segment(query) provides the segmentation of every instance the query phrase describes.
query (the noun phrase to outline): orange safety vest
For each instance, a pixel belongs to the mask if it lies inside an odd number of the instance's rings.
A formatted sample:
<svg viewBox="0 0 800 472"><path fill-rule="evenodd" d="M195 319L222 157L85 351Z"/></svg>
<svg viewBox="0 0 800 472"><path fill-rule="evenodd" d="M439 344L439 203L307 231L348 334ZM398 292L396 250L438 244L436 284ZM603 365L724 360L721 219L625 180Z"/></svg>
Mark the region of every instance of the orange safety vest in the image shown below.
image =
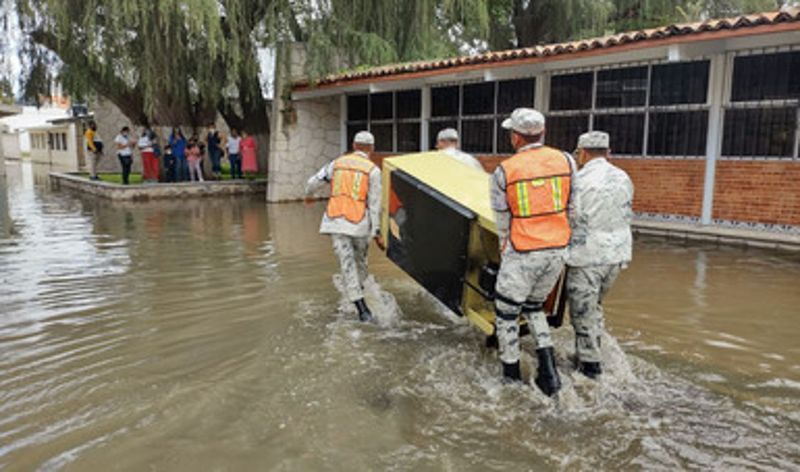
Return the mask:
<svg viewBox="0 0 800 472"><path fill-rule="evenodd" d="M570 195L572 169L566 156L559 150L543 146L520 152L500 164L506 176L506 198L511 214L510 240L513 248L518 252L523 252L566 247L569 241L571 233L567 215L567 211Z"/></svg>
<svg viewBox="0 0 800 472"><path fill-rule="evenodd" d="M331 194L327 208L327 214L329 218L335 218L344 217L347 221L356 224L363 220L366 212L369 187L369 174L376 166L368 159L355 153L342 156L335 160L331 182Z"/></svg>

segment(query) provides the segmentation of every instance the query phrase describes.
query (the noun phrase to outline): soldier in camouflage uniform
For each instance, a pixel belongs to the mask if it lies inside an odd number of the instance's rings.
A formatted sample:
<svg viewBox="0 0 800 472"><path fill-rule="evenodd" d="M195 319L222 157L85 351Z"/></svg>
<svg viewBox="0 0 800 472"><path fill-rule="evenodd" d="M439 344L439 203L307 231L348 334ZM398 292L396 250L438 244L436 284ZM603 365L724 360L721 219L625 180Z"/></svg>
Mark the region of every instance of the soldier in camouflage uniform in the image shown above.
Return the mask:
<svg viewBox="0 0 800 472"><path fill-rule="evenodd" d="M374 238L378 244L382 245L379 235L379 220L381 204L381 170L369 161L369 156L374 148L374 136L365 130L355 135L353 146L354 152L338 158L326 165L308 180L305 191L307 196L317 189L327 184L331 186L331 196L320 227L320 233L331 235L334 251L340 263L342 278L348 299L355 304L361 321L372 321L373 317L364 299L363 284L368 275L367 264L367 256L370 238Z"/></svg>
<svg viewBox="0 0 800 472"><path fill-rule="evenodd" d="M632 260L632 237L631 233L633 186L629 176L622 170L608 162L609 150L609 135L598 130L580 135L577 148L577 160L580 167L573 186L571 223L572 232L567 261L568 266L567 291L570 306L571 322L575 332L578 370L588 377L595 378L601 374L600 341L604 328L603 298L610 289L621 270Z"/></svg>
<svg viewBox="0 0 800 472"><path fill-rule="evenodd" d="M561 388L561 382L555 364L553 343L542 305L562 273L570 231L567 215L571 178L575 170L574 162L568 154L546 146L541 142L545 127L545 117L535 109L519 108L501 125L509 131L516 154L502 163L493 174L490 185L491 203L495 213L502 258L495 289L495 327L504 379L511 381L520 381L519 315L526 317L535 342L538 365L535 383L546 394L552 396Z"/></svg>

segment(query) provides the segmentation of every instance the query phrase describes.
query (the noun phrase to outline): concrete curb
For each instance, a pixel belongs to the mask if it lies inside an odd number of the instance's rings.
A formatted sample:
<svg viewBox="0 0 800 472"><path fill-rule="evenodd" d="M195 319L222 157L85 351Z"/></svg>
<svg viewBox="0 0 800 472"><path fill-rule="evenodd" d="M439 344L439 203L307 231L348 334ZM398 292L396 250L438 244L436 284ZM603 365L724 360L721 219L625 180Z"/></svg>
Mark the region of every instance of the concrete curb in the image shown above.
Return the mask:
<svg viewBox="0 0 800 472"><path fill-rule="evenodd" d="M800 252L800 235L732 228L710 225L706 226L695 224L635 220L633 224L633 232L637 234L668 237L690 241L698 241L729 245L738 245L757 248L773 249L796 252Z"/></svg>
<svg viewBox="0 0 800 472"><path fill-rule="evenodd" d="M49 172L49 178L54 188L69 190L117 201L144 201L182 197L188 197L195 198L204 197L258 194L266 195L267 180L221 181L193 182L185 182L169 184L142 184L122 186L118 184L100 181L91 181L84 177L68 173L56 172Z"/></svg>

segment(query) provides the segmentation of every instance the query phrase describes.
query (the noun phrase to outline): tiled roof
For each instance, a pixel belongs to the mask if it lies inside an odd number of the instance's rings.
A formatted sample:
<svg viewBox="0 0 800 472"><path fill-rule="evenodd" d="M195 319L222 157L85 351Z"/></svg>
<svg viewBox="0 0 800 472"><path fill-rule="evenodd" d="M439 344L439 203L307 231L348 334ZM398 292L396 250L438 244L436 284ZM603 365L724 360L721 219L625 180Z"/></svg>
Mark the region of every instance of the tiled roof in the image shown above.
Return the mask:
<svg viewBox="0 0 800 472"><path fill-rule="evenodd" d="M724 19L708 20L702 22L675 24L661 27L621 33L603 37L539 46L492 52L469 56L463 56L454 58L387 65L359 71L346 72L327 76L317 81L316 86L329 86L344 85L351 82L417 73L485 64L493 64L532 58L545 58L582 52L609 49L631 44L724 31L736 30L789 23L800 22L800 7L791 7L779 11L754 14ZM303 89L313 86L306 81L294 83L295 88Z"/></svg>

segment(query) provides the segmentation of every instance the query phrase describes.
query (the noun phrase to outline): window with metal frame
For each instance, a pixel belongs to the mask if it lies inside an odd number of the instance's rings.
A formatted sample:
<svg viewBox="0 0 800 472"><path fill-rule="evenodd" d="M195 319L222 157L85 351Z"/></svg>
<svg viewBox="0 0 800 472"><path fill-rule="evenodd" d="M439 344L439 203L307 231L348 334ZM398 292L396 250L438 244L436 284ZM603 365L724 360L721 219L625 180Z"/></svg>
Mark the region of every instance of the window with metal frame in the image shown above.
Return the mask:
<svg viewBox="0 0 800 472"><path fill-rule="evenodd" d="M511 152L508 135L498 124L517 107L534 107L535 78L520 78L499 81L440 86L431 89L431 117L429 123L430 149L435 148L437 135L440 130L450 127L457 129L461 138L461 148L466 152L482 155L502 153L507 154Z"/></svg>
<svg viewBox="0 0 800 472"><path fill-rule="evenodd" d="M690 62L620 65L591 70L573 71L551 76L551 106L547 118L545 140L549 146L571 151L576 146L579 135L591 129L609 132L611 149L615 156L693 157L704 155L707 136L709 61L703 59ZM673 131L682 127L687 130L678 134Z"/></svg>
<svg viewBox="0 0 800 472"><path fill-rule="evenodd" d="M356 133L362 130L368 130L375 136L375 151L380 152L418 152L421 148L421 91L418 89L393 92L384 92L372 94L348 95L347 100L347 118L346 129L348 146L352 142Z"/></svg>
<svg viewBox="0 0 800 472"><path fill-rule="evenodd" d="M798 159L800 151L800 78L800 48L795 46L787 49L764 49L738 52L729 54L728 66L731 70L731 81L724 105L723 134L721 154L724 159Z"/></svg>

